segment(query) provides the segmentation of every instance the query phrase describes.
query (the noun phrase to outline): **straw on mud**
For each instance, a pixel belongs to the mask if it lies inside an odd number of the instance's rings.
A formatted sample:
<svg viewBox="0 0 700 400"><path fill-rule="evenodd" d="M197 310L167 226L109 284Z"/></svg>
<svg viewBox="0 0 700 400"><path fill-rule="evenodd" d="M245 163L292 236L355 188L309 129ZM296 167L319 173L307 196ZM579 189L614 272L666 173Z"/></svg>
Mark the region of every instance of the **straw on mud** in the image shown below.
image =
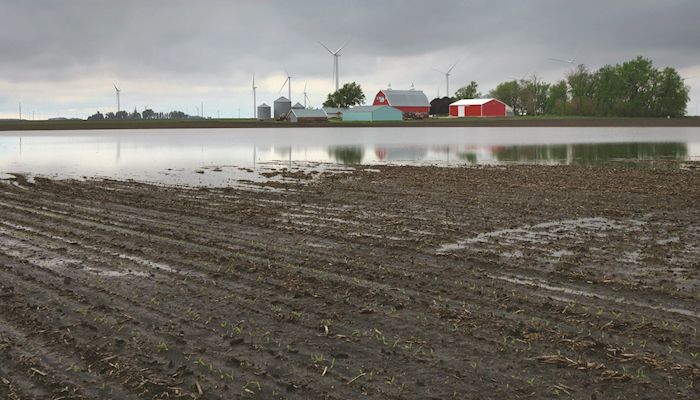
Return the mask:
<svg viewBox="0 0 700 400"><path fill-rule="evenodd" d="M349 385L352 384L354 381L366 375L367 374L363 372L363 373L360 374L346 383Z"/></svg>
<svg viewBox="0 0 700 400"><path fill-rule="evenodd" d="M30 370L38 374L43 376L47 376L47 373L46 373L35 368L30 368Z"/></svg>

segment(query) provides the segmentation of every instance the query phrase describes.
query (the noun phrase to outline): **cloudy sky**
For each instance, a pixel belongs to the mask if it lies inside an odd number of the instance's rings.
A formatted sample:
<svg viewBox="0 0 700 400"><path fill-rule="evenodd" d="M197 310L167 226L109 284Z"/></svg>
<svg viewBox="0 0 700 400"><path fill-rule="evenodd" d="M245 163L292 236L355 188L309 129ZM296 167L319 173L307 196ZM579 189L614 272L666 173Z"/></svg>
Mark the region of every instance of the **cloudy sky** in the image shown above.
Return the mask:
<svg viewBox="0 0 700 400"><path fill-rule="evenodd" d="M574 58L594 69L641 55L651 58L658 67L675 66L693 89L688 112L696 115L700 93L700 0L610 0L566 1L562 0L440 1L387 0L205 1L157 0L141 1L63 0L0 0L0 118L17 117L19 101L26 117L34 112L37 119L55 116L84 117L98 110L105 112L117 110L113 82L122 88L122 110L149 107L162 111L178 109L194 115L201 102L208 117L252 116L251 78L255 71L259 102L271 103L279 96L286 68L292 76L292 101L302 101L305 83L311 105L320 105L332 87L332 57L317 43L319 39L333 49L350 40L340 59L341 82L357 81L370 99L376 91L389 85L396 89L415 87L424 90L430 98L445 93L444 77L431 69L445 70L458 60L451 79L451 91L475 79L484 93L503 80L533 74L552 82L563 77L569 67L548 58Z"/></svg>

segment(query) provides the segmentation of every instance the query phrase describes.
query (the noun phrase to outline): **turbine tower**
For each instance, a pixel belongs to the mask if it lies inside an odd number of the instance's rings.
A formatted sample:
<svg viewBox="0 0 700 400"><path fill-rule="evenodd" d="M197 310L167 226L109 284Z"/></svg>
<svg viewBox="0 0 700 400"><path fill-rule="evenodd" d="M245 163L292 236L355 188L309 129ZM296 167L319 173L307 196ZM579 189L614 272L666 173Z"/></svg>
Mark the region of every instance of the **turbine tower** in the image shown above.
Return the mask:
<svg viewBox="0 0 700 400"><path fill-rule="evenodd" d="M253 95L254 109L253 107L254 115L254 119L257 119L257 111L256 92L257 86L255 86L255 72L253 75L252 85Z"/></svg>
<svg viewBox="0 0 700 400"><path fill-rule="evenodd" d="M288 89L288 99L291 103L291 81L293 77L287 72L286 68L285 67L285 72L287 75L287 77L282 86L280 90L280 94L284 88L285 85L287 85Z"/></svg>
<svg viewBox="0 0 700 400"><path fill-rule="evenodd" d="M308 94L306 88L307 90L307 82L305 82L304 90L303 95L304 93L304 108L307 108Z"/></svg>
<svg viewBox="0 0 700 400"><path fill-rule="evenodd" d="M459 60L458 60L445 72L433 68L433 70L437 72L445 75L446 83L446 96L450 98L449 82L449 78L454 67L458 64Z"/></svg>
<svg viewBox="0 0 700 400"><path fill-rule="evenodd" d="M120 89L115 85L117 84L113 84L114 87L116 92L117 108L117 112L121 111L120 110L120 95L121 89Z"/></svg>
<svg viewBox="0 0 700 400"><path fill-rule="evenodd" d="M333 72L335 81L335 91L338 91L339 87L339 61L338 57L341 57L340 51L350 42L349 38L345 43L334 52L321 42L319 40L318 43L326 49L334 58Z"/></svg>

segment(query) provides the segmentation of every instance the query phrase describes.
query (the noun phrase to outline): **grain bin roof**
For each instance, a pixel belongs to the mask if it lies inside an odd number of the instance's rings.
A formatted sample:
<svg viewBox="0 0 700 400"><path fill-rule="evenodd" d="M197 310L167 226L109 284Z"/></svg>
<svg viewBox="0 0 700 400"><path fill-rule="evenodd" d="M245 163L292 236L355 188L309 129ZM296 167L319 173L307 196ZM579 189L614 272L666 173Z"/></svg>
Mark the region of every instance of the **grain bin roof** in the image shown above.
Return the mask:
<svg viewBox="0 0 700 400"><path fill-rule="evenodd" d="M274 101L274 103L290 103L291 105L291 101L285 97L283 96Z"/></svg>
<svg viewBox="0 0 700 400"><path fill-rule="evenodd" d="M421 90L399 90L387 89L382 91L391 106L396 106L427 107L431 106L427 97Z"/></svg>

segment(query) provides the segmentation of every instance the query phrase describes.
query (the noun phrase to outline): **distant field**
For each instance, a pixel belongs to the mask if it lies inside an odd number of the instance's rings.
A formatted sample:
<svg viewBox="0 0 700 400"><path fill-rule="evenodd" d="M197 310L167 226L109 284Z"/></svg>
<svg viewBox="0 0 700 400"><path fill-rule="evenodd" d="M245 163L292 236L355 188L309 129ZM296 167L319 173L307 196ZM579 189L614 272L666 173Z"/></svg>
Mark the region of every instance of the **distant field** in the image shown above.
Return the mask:
<svg viewBox="0 0 700 400"><path fill-rule="evenodd" d="M88 130L111 129L168 129L191 128L220 128L319 127L335 126L340 127L394 127L417 126L454 127L548 127L566 126L597 127L700 127L700 117L690 117L669 119L659 118L598 118L576 117L517 117L515 118L492 118L488 119L472 118L453 119L449 118L441 118L411 121L391 122L341 122L303 123L297 124L281 122L263 122L250 119L175 120L95 121L78 121L74 120L58 121L0 121L0 131L35 130Z"/></svg>

